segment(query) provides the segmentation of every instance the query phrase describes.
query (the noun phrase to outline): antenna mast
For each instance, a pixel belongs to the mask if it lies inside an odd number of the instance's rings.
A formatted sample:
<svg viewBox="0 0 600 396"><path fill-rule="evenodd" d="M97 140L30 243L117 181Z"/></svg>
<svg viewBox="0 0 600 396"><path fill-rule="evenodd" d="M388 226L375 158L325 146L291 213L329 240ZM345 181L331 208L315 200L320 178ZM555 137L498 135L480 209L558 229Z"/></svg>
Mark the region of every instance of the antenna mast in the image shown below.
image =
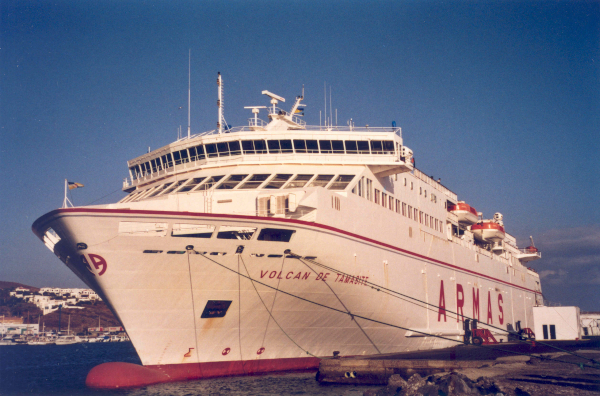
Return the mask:
<svg viewBox="0 0 600 396"><path fill-rule="evenodd" d="M220 135L222 132L222 121L223 117L222 110L222 80L220 72L218 72L217 84L218 86L218 99L217 103L218 107L218 120L217 124L218 132Z"/></svg>
<svg viewBox="0 0 600 396"><path fill-rule="evenodd" d="M190 119L190 110L191 90L191 49L189 49L188 73L188 139L190 139L191 130Z"/></svg>

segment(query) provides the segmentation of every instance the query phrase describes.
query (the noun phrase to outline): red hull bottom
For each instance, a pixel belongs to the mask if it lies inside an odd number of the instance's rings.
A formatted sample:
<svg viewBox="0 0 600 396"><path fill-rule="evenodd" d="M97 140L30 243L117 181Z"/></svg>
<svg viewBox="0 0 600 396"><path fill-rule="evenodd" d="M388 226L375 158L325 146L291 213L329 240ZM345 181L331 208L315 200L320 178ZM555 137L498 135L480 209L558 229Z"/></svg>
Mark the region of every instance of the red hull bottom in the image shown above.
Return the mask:
<svg viewBox="0 0 600 396"><path fill-rule="evenodd" d="M159 383L238 375L248 375L271 372L294 371L312 369L318 369L320 359L312 357L306 358L270 359L264 360L217 362L161 365L151 366L145 366L129 363L119 362L103 363L93 368L88 374L86 380L86 385L91 388L100 389L108 389L140 387Z"/></svg>

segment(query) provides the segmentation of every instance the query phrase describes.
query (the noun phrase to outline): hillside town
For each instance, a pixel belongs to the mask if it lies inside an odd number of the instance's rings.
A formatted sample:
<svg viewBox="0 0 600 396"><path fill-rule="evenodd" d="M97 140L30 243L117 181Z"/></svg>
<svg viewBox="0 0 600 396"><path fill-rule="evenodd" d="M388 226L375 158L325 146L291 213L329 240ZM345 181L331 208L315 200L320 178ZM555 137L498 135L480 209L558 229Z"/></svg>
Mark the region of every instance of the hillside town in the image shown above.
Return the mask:
<svg viewBox="0 0 600 396"><path fill-rule="evenodd" d="M0 345L6 345L27 344L32 345L65 344L83 342L104 342L127 341L128 337L121 325L99 296L92 289L72 288L60 288L46 287L38 288L12 284L11 287L0 287L1 296L0 307ZM11 282L0 282L6 284Z"/></svg>
<svg viewBox="0 0 600 396"><path fill-rule="evenodd" d="M69 288L58 288L44 287L39 289L39 291L34 291L28 288L18 286L15 290L10 292L10 296L32 303L41 310L43 315L46 315L57 310L61 307L63 309L82 309L84 308L76 304L82 302L101 301L100 297L91 289Z"/></svg>

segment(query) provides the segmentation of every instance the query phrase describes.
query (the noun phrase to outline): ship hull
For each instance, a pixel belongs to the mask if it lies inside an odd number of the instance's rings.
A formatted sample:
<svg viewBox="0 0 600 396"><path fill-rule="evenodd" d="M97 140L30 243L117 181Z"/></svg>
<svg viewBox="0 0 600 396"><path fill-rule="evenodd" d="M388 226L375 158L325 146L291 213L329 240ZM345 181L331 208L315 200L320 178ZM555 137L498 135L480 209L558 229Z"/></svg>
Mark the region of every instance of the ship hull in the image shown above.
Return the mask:
<svg viewBox="0 0 600 396"><path fill-rule="evenodd" d="M62 238L53 247L54 253L85 282L98 293L122 322L144 366L165 373L170 380L201 378L262 372L315 368L319 358L331 356L336 352L348 356L443 348L462 342L462 315L502 329L519 320L523 328L532 324L532 308L539 294L527 277L488 257L446 240L420 233L393 244L317 223L281 218L181 212L74 208L53 211L37 220L32 227L41 240L50 227ZM173 229L181 224L195 224L256 230L250 239L219 239L217 230L210 238L173 237ZM128 234L121 231L123 221L166 225L165 232ZM258 240L259 229L270 228L294 231L289 242ZM87 378L91 387L112 387L103 383ZM153 383L162 376L146 372ZM210 317L210 310L222 312L222 316ZM501 339L505 332L491 330Z"/></svg>

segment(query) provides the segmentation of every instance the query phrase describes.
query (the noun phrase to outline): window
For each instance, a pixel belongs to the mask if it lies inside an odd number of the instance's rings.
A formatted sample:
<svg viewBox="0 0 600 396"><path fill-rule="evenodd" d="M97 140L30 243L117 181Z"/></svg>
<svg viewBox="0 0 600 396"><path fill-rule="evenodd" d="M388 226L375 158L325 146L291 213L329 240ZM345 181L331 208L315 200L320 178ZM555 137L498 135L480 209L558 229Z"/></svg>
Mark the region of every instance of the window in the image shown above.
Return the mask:
<svg viewBox="0 0 600 396"><path fill-rule="evenodd" d="M190 161L189 159L189 155L187 149L184 149L179 151L181 159L181 163L186 163Z"/></svg>
<svg viewBox="0 0 600 396"><path fill-rule="evenodd" d="M334 154L344 154L344 142L340 140L333 140L331 141L332 149Z"/></svg>
<svg viewBox="0 0 600 396"><path fill-rule="evenodd" d="M289 242L291 238L295 232L295 230L279 229L269 228L265 228L260 231L257 240L266 241Z"/></svg>
<svg viewBox="0 0 600 396"><path fill-rule="evenodd" d="M332 201L332 208L333 208L339 211L341 210L341 201L339 197L335 197L333 196L331 197Z"/></svg>
<svg viewBox="0 0 600 396"><path fill-rule="evenodd" d="M374 197L375 201L373 201L377 204L380 204L380 191L377 189L375 189L375 192Z"/></svg>
<svg viewBox="0 0 600 396"><path fill-rule="evenodd" d="M280 144L281 152L284 153L293 153L293 149L292 142L291 140L280 140Z"/></svg>
<svg viewBox="0 0 600 396"><path fill-rule="evenodd" d="M242 148L243 152L245 155L252 154L256 154L253 141L251 140L245 140L243 141L242 142Z"/></svg>
<svg viewBox="0 0 600 396"><path fill-rule="evenodd" d="M293 140L293 142L294 148L296 153L307 153L306 144L304 140Z"/></svg>
<svg viewBox="0 0 600 396"><path fill-rule="evenodd" d="M423 212L421 211L419 211L419 221L422 225L423 223ZM416 209L415 210L416 212Z"/></svg>
<svg viewBox="0 0 600 396"><path fill-rule="evenodd" d="M308 187L325 187L331 180L334 176L335 175L318 175L311 183Z"/></svg>
<svg viewBox="0 0 600 396"><path fill-rule="evenodd" d="M317 140L306 140L306 148L308 153L319 153L319 149L318 142Z"/></svg>
<svg viewBox="0 0 600 396"><path fill-rule="evenodd" d="M408 218L410 219L414 218L412 216L413 210L412 206L408 205Z"/></svg>
<svg viewBox="0 0 600 396"><path fill-rule="evenodd" d="M421 186L419 190L420 195L424 194L423 193L423 190Z"/></svg>
<svg viewBox="0 0 600 396"><path fill-rule="evenodd" d="M366 188L366 196L367 200L371 201L373 200L372 195L372 179L371 181L368 177L367 179Z"/></svg>
<svg viewBox="0 0 600 396"><path fill-rule="evenodd" d="M145 197L147 198L152 197L157 195L169 187L172 183L166 183L161 186L157 188Z"/></svg>
<svg viewBox="0 0 600 396"><path fill-rule="evenodd" d="M200 146L196 146L197 160L204 160L206 157L204 150L204 146L202 145L198 145Z"/></svg>
<svg viewBox="0 0 600 396"><path fill-rule="evenodd" d="M357 184L358 190L358 195L362 197L364 197L364 182L365 184L364 178L365 180L364 176L360 178Z"/></svg>
<svg viewBox="0 0 600 396"><path fill-rule="evenodd" d="M174 160L175 165L177 165L181 163L181 159L180 152L177 151L172 153Z"/></svg>
<svg viewBox="0 0 600 396"><path fill-rule="evenodd" d="M171 235L173 237L201 238L211 238L215 228L215 225L194 224L173 224L173 227Z"/></svg>
<svg viewBox="0 0 600 396"><path fill-rule="evenodd" d="M368 141L357 141L357 143L359 154L370 154L369 143Z"/></svg>
<svg viewBox="0 0 600 396"><path fill-rule="evenodd" d="M383 154L383 150L382 141L372 141L370 142L371 148L371 153L374 154Z"/></svg>
<svg viewBox="0 0 600 396"><path fill-rule="evenodd" d="M319 140L319 142L320 152L323 154L329 154L333 153L332 148L331 141L327 140Z"/></svg>
<svg viewBox="0 0 600 396"><path fill-rule="evenodd" d="M221 226L217 235L217 239L230 239L247 240L251 239L257 228L244 227L230 226Z"/></svg>
<svg viewBox="0 0 600 396"><path fill-rule="evenodd" d="M229 147L227 142L220 142L218 143L217 144L217 149L219 157L230 156L231 153L230 152Z"/></svg>
<svg viewBox="0 0 600 396"><path fill-rule="evenodd" d="M153 159L149 162L151 162L152 170L153 173L156 173L158 170L157 163L157 159Z"/></svg>
<svg viewBox="0 0 600 396"><path fill-rule="evenodd" d="M207 157L210 158L218 157L217 149L217 145L215 144L207 144L203 147L205 147Z"/></svg>
<svg viewBox="0 0 600 396"><path fill-rule="evenodd" d="M239 189L252 189L257 188L271 175L267 174L256 174L254 175L253 175L242 184L237 188Z"/></svg>
<svg viewBox="0 0 600 396"><path fill-rule="evenodd" d="M345 149L347 154L358 154L357 142L355 141L345 141Z"/></svg>
<svg viewBox="0 0 600 396"><path fill-rule="evenodd" d="M276 174L274 178L270 180L270 182L263 188L272 189L279 189L289 180L292 175L290 174Z"/></svg>
<svg viewBox="0 0 600 396"><path fill-rule="evenodd" d="M168 194L172 192L179 187L189 180L187 179L183 180L181 180L173 183L170 187L166 188L160 195L164 195Z"/></svg>
<svg viewBox="0 0 600 396"><path fill-rule="evenodd" d="M292 180L292 181L287 184L285 188L287 189L292 188L300 188L305 186L308 182L314 175L299 174L301 175L296 175Z"/></svg>
<svg viewBox="0 0 600 396"><path fill-rule="evenodd" d="M281 153L281 149L280 147L279 140L269 140L267 141L268 149L270 154L274 154Z"/></svg>
<svg viewBox="0 0 600 396"><path fill-rule="evenodd" d="M164 155L161 157L163 165L165 168L169 168L173 166L173 159L171 153L167 153L169 154Z"/></svg>
<svg viewBox="0 0 600 396"><path fill-rule="evenodd" d="M354 176L355 175L339 175L329 187L330 190L345 190L349 183L353 180Z"/></svg>
<svg viewBox="0 0 600 396"><path fill-rule="evenodd" d="M389 208L390 210L394 210L394 198L391 196L389 196Z"/></svg>
<svg viewBox="0 0 600 396"><path fill-rule="evenodd" d="M382 199L381 203L383 207L387 207L387 201L388 195L386 193L382 193Z"/></svg>
<svg viewBox="0 0 600 396"><path fill-rule="evenodd" d="M424 190L424 196L426 199L427 195L427 190Z"/></svg>
<svg viewBox="0 0 600 396"><path fill-rule="evenodd" d="M415 221L419 221L418 218L418 214L419 212L417 208L414 208L414 219Z"/></svg>
<svg viewBox="0 0 600 396"><path fill-rule="evenodd" d="M202 184L198 190L208 190L211 188L225 176L220 175L222 176L213 176L209 178Z"/></svg>
<svg viewBox="0 0 600 396"><path fill-rule="evenodd" d="M240 141L230 141L229 143L228 141L229 149L231 155L240 155L241 153Z"/></svg>
<svg viewBox="0 0 600 396"><path fill-rule="evenodd" d="M193 189L204 180L207 178L205 177L200 177L198 178L194 178L187 184L180 189L179 192L185 192L189 191Z"/></svg>
<svg viewBox="0 0 600 396"><path fill-rule="evenodd" d="M411 185L411 190L413 190L413 182L411 181L410 187Z"/></svg>
<svg viewBox="0 0 600 396"><path fill-rule="evenodd" d="M402 214L403 216L407 216L406 210L407 206L407 204L403 202L402 205Z"/></svg>
<svg viewBox="0 0 600 396"><path fill-rule="evenodd" d="M245 175L232 175L230 176L223 182L216 188L218 189L232 189L236 187L241 181L245 179L248 175L247 174Z"/></svg>
<svg viewBox="0 0 600 396"><path fill-rule="evenodd" d="M550 326L549 324L550 332L550 339L556 339L556 332L555 325L551 324Z"/></svg>
<svg viewBox="0 0 600 396"><path fill-rule="evenodd" d="M408 179L404 178L404 186L407 186L407 180Z"/></svg>

